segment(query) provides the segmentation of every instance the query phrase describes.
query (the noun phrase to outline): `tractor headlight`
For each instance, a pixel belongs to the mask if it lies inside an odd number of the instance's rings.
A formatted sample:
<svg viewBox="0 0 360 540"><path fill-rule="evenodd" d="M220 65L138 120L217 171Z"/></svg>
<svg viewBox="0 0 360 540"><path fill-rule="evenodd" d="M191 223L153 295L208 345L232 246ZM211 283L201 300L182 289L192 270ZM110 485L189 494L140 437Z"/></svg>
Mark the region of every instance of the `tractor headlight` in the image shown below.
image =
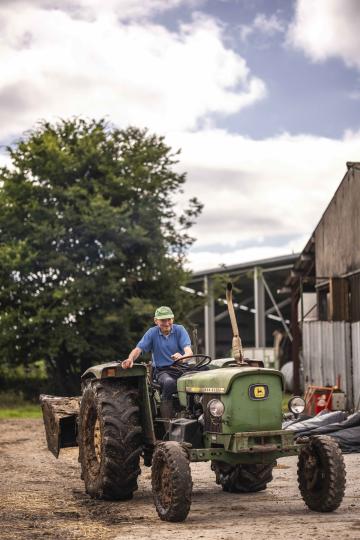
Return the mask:
<svg viewBox="0 0 360 540"><path fill-rule="evenodd" d="M304 410L305 408L305 400L299 396L295 396L289 400L288 405L289 410L294 414L297 415L301 414Z"/></svg>
<svg viewBox="0 0 360 540"><path fill-rule="evenodd" d="M212 416L218 418L222 416L225 408L223 403L220 400L216 399L212 399L208 404L208 409L209 411Z"/></svg>

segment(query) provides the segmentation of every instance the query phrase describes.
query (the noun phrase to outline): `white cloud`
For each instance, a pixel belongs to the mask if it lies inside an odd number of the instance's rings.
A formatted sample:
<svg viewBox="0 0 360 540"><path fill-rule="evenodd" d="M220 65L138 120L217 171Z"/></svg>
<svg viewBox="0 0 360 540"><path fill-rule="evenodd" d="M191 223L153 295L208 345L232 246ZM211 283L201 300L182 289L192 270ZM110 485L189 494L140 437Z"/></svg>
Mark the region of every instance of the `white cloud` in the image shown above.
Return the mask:
<svg viewBox="0 0 360 540"><path fill-rule="evenodd" d="M201 6L206 0L147 0L143 2L136 0L57 0L1 0L1 6L13 7L16 5L17 10L23 9L38 8L51 11L61 11L66 12L74 18L79 19L94 20L104 13L114 13L118 20L139 19L148 18L155 14L174 9L182 5L193 7Z"/></svg>
<svg viewBox="0 0 360 540"><path fill-rule="evenodd" d="M292 253L299 253L305 245L301 241L294 244L290 243L276 248L270 245L258 246L256 244L252 247L243 248L229 251L225 254L220 252L207 252L206 250L197 252L190 252L188 259L187 267L192 271L198 271L208 269L212 269L220 267L224 265L228 266L275 257L275 256L288 255Z"/></svg>
<svg viewBox="0 0 360 540"><path fill-rule="evenodd" d="M27 129L39 118L69 117L74 114L95 117L106 116L119 125L136 124L158 131L193 129L213 113L224 115L235 113L264 97L266 92L265 83L252 75L244 59L224 45L221 26L212 19L198 14L191 23L180 25L178 31L171 32L164 27L147 20L120 22L115 10L109 10L109 5L115 6L119 2L110 2L107 10L100 9L95 19L74 18L72 13L26 4L19 11L2 4L0 8L0 54L2 69L0 84L0 110L1 116L0 139ZM153 0L148 5L154 9L167 3ZM125 1L129 12L140 3ZM87 8L97 2L86 0Z"/></svg>
<svg viewBox="0 0 360 540"><path fill-rule="evenodd" d="M295 47L303 50L313 61L323 61L332 57L340 57L348 66L360 68L360 35L359 31L360 21L360 4L358 0L315 0L297 0L294 21L290 26L287 38L288 43Z"/></svg>
<svg viewBox="0 0 360 540"><path fill-rule="evenodd" d="M279 32L284 32L284 23L280 20L276 14L273 14L269 17L264 14L258 13L254 20L253 27L258 30L268 35L273 35Z"/></svg>
<svg viewBox="0 0 360 540"><path fill-rule="evenodd" d="M220 130L208 130L195 133L180 133L169 138L172 145L183 149L181 156L181 169L188 171L187 195L195 195L205 203L204 211L192 233L198 240L195 246L196 250L190 254L191 265L197 269L259 258L301 250L315 227L346 171L346 161L358 161L360 142L360 133L347 132L341 140L305 135L294 136L287 134L262 140L254 140Z"/></svg>
<svg viewBox="0 0 360 540"><path fill-rule="evenodd" d="M8 139L31 127L38 119L76 116L107 117L120 127L130 124L149 127L153 131L167 134L167 140L175 149L182 148L180 169L188 171L185 198L196 195L206 205L203 214L192 232L199 240L190 256L193 268L213 267L223 263L230 264L300 250L320 217L345 171L345 162L358 159L360 133L347 133L341 141L305 135L294 136L287 134L262 140L255 140L213 128L214 116L232 114L263 99L266 93L265 82L253 76L244 59L234 51L226 47L222 27L214 19L198 14L188 23L170 31L149 18L155 13L182 3L198 3L197 0L151 0L141 3L136 0L108 0L100 4L95 0L61 1L59 9L54 9L55 2L49 0L0 2L0 55L2 67L0 82L0 139ZM258 14L250 28L266 36L283 31L281 20ZM324 6L319 0L312 6ZM327 0L331 6L337 3L333 0ZM321 7L314 8L315 17Z"/></svg>
<svg viewBox="0 0 360 540"><path fill-rule="evenodd" d="M246 41L250 35L255 34L259 34L264 35L269 37L273 36L278 33L281 33L285 31L285 26L284 22L280 19L278 15L275 13L270 16L268 16L262 13L258 13L250 25L240 25L240 37L242 41Z"/></svg>

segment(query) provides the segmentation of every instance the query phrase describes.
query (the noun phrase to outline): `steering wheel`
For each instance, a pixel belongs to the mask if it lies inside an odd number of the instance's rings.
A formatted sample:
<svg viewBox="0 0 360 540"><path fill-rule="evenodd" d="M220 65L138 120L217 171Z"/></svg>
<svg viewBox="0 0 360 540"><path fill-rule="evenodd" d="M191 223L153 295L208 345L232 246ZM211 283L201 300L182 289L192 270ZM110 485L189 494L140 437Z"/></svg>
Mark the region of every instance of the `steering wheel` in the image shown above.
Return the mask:
<svg viewBox="0 0 360 540"><path fill-rule="evenodd" d="M174 361L173 364L175 366L181 366L186 367L187 372L188 371L194 371L199 368L205 366L206 366L210 363L212 359L210 356L203 354L193 354L195 355L191 355L185 356L180 359ZM195 365L193 366L186 365L183 364L184 360L188 360L189 359L196 359Z"/></svg>

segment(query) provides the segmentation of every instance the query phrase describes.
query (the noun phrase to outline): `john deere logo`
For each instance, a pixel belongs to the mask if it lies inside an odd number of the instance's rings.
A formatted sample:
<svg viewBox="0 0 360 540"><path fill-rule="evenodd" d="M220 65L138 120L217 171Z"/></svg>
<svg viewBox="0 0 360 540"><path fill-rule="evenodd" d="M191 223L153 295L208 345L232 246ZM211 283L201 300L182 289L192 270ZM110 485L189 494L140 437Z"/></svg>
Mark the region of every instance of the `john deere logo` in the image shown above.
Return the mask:
<svg viewBox="0 0 360 540"><path fill-rule="evenodd" d="M269 390L267 385L254 384L249 386L249 395L250 399L255 400L263 400L267 398L269 394Z"/></svg>

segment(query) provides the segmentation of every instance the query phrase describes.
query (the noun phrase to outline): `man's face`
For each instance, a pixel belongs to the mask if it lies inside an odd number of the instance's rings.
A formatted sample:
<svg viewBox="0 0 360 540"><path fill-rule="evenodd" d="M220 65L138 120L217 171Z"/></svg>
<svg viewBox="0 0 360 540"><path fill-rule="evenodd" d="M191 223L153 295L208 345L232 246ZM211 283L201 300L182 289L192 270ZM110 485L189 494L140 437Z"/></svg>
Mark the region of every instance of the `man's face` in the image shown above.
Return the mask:
<svg viewBox="0 0 360 540"><path fill-rule="evenodd" d="M170 318L164 319L156 319L155 317L154 321L155 323L159 328L162 333L166 335L170 333L173 323L174 319Z"/></svg>

